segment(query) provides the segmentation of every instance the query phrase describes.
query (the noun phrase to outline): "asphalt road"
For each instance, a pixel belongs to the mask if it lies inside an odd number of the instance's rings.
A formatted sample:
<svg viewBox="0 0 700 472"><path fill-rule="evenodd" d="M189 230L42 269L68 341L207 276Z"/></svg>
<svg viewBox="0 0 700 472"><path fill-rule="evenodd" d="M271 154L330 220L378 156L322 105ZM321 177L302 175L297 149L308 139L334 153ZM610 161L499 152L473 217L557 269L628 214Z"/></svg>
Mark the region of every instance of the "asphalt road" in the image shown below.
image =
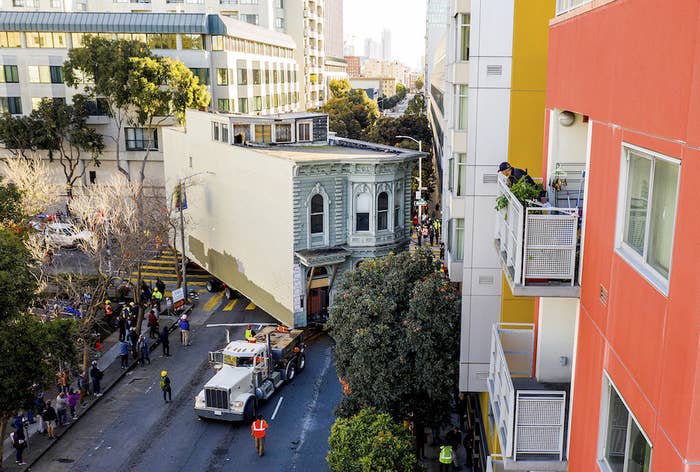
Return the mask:
<svg viewBox="0 0 700 472"><path fill-rule="evenodd" d="M256 455L249 424L232 424L199 420L193 410L194 397L213 373L207 362L207 352L222 347L225 341L224 328L206 328L205 324L251 322L270 322L271 318L259 309L245 310L248 301L242 300L230 311L222 312L223 303L209 315L197 312L192 318L192 346L180 346L177 333L171 334L171 358L160 358L160 349L152 354L153 365L131 371L35 465L31 470L56 472L67 471L229 471L245 470L268 471L326 471L327 441L334 418L332 409L339 403L342 392L333 363L333 343L327 336L321 336L309 344L306 369L290 383L284 386L259 410L269 423L265 456L260 458ZM168 370L173 384L173 402L165 405L158 383L162 369ZM235 328L231 336L242 337L242 328ZM271 415L280 403L274 420Z"/></svg>

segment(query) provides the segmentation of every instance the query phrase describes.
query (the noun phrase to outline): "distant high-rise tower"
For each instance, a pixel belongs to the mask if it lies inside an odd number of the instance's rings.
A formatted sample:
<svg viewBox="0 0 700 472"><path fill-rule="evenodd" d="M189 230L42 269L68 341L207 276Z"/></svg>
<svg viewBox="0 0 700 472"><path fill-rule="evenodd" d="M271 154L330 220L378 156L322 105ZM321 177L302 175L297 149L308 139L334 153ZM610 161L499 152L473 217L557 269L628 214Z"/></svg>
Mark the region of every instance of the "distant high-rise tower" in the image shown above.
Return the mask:
<svg viewBox="0 0 700 472"><path fill-rule="evenodd" d="M342 58L344 54L343 47L343 0L325 0L324 21L324 30L325 42L324 47L325 51L325 55L338 58Z"/></svg>
<svg viewBox="0 0 700 472"><path fill-rule="evenodd" d="M379 59L381 54L380 45L374 39L370 38L366 38L364 45L364 53L365 57Z"/></svg>
<svg viewBox="0 0 700 472"><path fill-rule="evenodd" d="M384 60L391 60L391 31L387 29L383 29L381 36L382 58Z"/></svg>

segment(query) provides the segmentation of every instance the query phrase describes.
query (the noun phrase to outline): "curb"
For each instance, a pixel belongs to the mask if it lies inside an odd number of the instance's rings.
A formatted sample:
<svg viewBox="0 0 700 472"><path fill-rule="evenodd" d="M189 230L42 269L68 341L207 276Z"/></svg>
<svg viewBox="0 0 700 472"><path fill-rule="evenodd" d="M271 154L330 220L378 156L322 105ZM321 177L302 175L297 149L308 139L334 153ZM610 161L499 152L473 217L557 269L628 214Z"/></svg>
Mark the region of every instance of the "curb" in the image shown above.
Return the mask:
<svg viewBox="0 0 700 472"><path fill-rule="evenodd" d="M129 372L133 370L138 364L138 360L132 361L127 369L123 369L122 371L111 384L102 389L102 395L93 399L82 411L81 415L69 423L61 433L57 435L55 439L35 458L25 466L18 470L26 471L31 470L31 467L35 464L51 449L56 445L59 441L74 425L78 423L80 419L98 403L105 395L110 390ZM177 317L167 331L171 333L176 330L180 319ZM186 305L182 313L185 314L191 313L194 307L194 304ZM151 346L150 352L153 353L157 346L160 345L160 337Z"/></svg>

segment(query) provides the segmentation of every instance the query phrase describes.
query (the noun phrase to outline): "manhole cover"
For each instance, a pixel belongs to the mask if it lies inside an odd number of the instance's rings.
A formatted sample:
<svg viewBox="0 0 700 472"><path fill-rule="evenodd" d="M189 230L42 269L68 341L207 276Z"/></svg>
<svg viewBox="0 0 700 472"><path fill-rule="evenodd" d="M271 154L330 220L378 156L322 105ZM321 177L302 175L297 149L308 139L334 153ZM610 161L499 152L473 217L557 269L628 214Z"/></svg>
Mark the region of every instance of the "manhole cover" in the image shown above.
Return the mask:
<svg viewBox="0 0 700 472"><path fill-rule="evenodd" d="M57 462L64 463L71 463L75 462L75 460L68 458L61 458L57 459Z"/></svg>

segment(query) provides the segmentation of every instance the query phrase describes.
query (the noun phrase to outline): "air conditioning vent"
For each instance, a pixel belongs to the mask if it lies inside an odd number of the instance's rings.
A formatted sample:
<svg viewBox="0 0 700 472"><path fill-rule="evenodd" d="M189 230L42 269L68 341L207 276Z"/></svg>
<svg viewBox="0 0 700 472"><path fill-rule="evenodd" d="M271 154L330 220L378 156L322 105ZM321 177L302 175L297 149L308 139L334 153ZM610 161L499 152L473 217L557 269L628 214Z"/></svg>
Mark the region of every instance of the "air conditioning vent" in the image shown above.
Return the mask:
<svg viewBox="0 0 700 472"><path fill-rule="evenodd" d="M497 178L497 174L483 174L482 179L483 183L486 184L493 183L497 183L498 179Z"/></svg>
<svg viewBox="0 0 700 472"><path fill-rule="evenodd" d="M494 283L494 277L492 276L484 275L480 275L478 279L478 283L481 285L493 285Z"/></svg>
<svg viewBox="0 0 700 472"><path fill-rule="evenodd" d="M608 302L608 291L601 283L600 288L600 295L599 295L601 303L605 306L607 306Z"/></svg>
<svg viewBox="0 0 700 472"><path fill-rule="evenodd" d="M498 76L502 75L502 65L487 65L487 75L490 76Z"/></svg>

